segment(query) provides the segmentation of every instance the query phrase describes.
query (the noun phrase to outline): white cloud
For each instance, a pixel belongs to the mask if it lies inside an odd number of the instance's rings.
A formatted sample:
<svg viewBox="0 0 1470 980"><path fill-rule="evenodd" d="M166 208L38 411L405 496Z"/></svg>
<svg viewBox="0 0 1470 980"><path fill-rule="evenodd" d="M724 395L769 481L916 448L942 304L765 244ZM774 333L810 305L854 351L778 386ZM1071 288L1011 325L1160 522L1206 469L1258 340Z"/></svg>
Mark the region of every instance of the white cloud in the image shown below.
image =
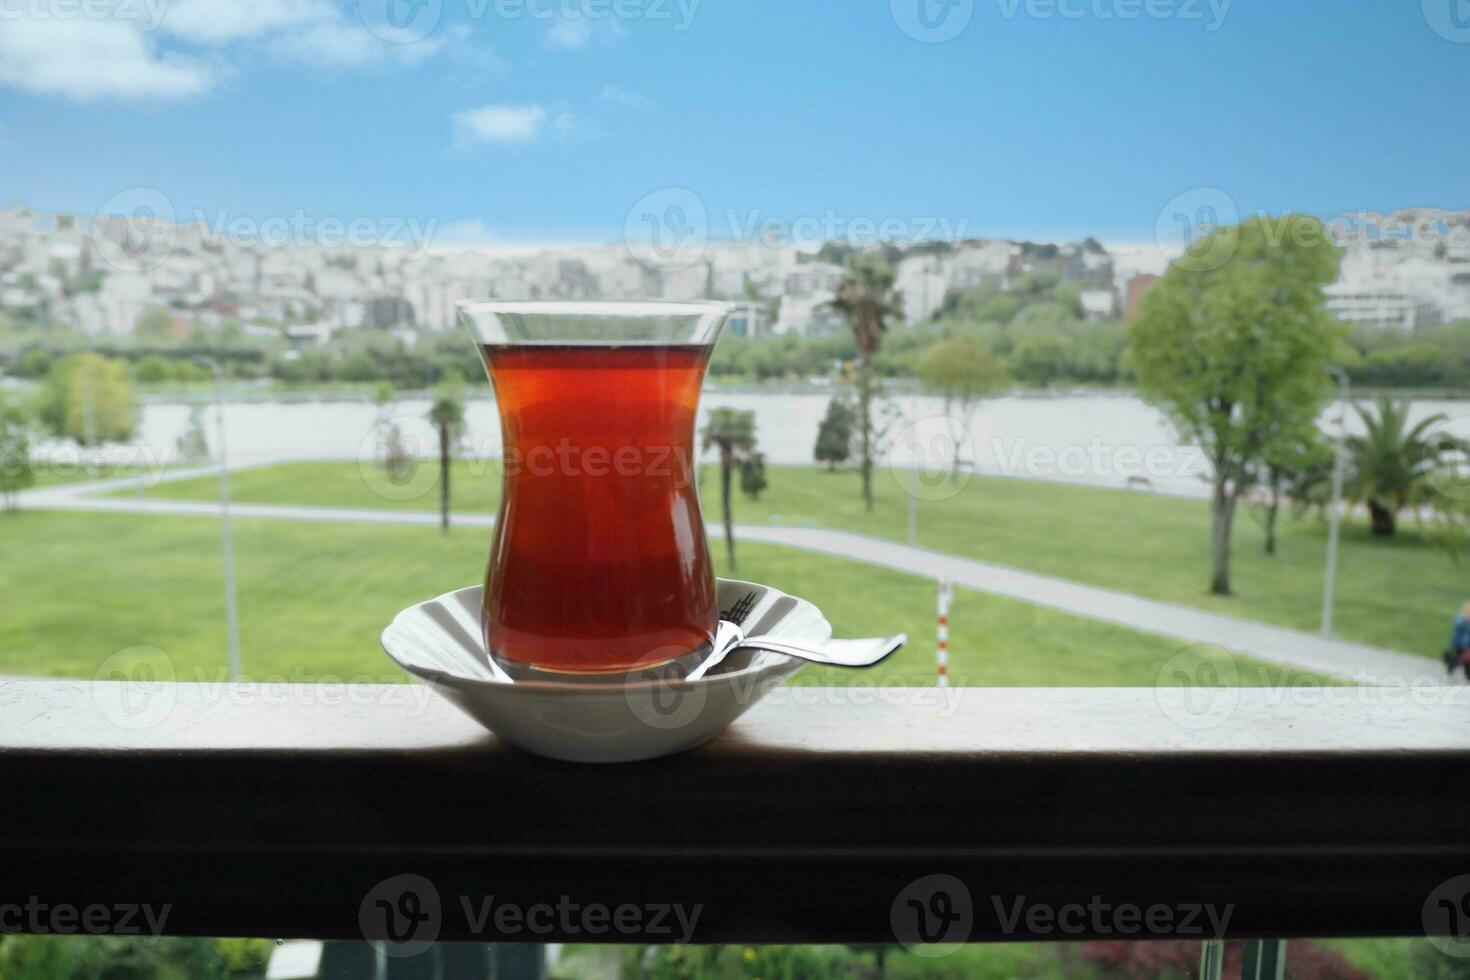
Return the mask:
<svg viewBox="0 0 1470 980"><path fill-rule="evenodd" d="M444 39L430 35L407 43L394 43L373 32L344 0L122 0L87 0L82 5L54 5L48 0L27 0L0 20L0 84L77 101L179 100L199 96L211 90L229 70L225 58L234 46L252 45L280 57L334 68L353 68L375 64L414 64L436 53Z"/></svg>
<svg viewBox="0 0 1470 980"><path fill-rule="evenodd" d="M499 236L481 219L464 219L444 223L437 226L432 236L432 244L436 246L457 245L476 245L493 243L499 240Z"/></svg>
<svg viewBox="0 0 1470 980"><path fill-rule="evenodd" d="M454 113L452 119L457 139L463 143L493 142L514 143L532 142L539 138L548 114L544 106L537 104L521 105L490 105ZM560 129L562 116L567 113L560 113L555 124Z"/></svg>
<svg viewBox="0 0 1470 980"><path fill-rule="evenodd" d="M558 19L547 31L547 40L552 46L569 50L577 50L585 46L591 39L591 27L585 18L563 18Z"/></svg>
<svg viewBox="0 0 1470 980"><path fill-rule="evenodd" d="M575 51L586 47L595 37L609 43L627 34L627 30L616 18L594 19L583 16L563 16L556 19L547 30L546 40L553 47Z"/></svg>
<svg viewBox="0 0 1470 980"><path fill-rule="evenodd" d="M426 38L410 43L395 44L382 40L359 26L332 19L309 24L294 30L282 33L271 40L267 46L273 54L308 64L340 68L355 68L385 61L414 64L434 54L443 42L439 39Z"/></svg>
<svg viewBox="0 0 1470 980"><path fill-rule="evenodd" d="M0 82L38 94L57 95L77 101L116 100L177 100L199 96L213 87L218 73L207 63L177 54L160 53L138 23L119 19L60 18L42 15L7 20L0 32Z"/></svg>
<svg viewBox="0 0 1470 980"><path fill-rule="evenodd" d="M604 85L597 95L597 100L604 103L637 108L647 108L650 104L649 99L641 94L627 90L615 85Z"/></svg>
<svg viewBox="0 0 1470 980"><path fill-rule="evenodd" d="M446 51L458 63L474 70L489 73L503 74L509 70L510 65L503 57L490 47L475 43L473 34L467 25L456 25L448 29Z"/></svg>
<svg viewBox="0 0 1470 980"><path fill-rule="evenodd" d="M328 22L341 17L341 11L325 0L202 0L170 0L159 26L165 32L192 42L214 44L243 39L254 39L276 31L310 23Z"/></svg>

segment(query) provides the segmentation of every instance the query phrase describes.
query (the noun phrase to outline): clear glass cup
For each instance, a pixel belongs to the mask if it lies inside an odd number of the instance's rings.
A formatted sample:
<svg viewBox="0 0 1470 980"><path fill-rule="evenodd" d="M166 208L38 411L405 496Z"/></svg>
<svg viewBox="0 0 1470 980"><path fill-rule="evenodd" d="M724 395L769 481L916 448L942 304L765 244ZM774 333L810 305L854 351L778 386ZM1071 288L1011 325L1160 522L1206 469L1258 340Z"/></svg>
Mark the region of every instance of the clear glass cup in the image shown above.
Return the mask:
<svg viewBox="0 0 1470 980"><path fill-rule="evenodd" d="M699 396L710 353L730 310L724 303L612 302L485 302L459 305L459 317L479 345L497 401L505 451L502 494L486 576L482 621L488 651L505 668L577 674L624 672L707 650L719 619L714 577L699 505L694 441Z"/></svg>

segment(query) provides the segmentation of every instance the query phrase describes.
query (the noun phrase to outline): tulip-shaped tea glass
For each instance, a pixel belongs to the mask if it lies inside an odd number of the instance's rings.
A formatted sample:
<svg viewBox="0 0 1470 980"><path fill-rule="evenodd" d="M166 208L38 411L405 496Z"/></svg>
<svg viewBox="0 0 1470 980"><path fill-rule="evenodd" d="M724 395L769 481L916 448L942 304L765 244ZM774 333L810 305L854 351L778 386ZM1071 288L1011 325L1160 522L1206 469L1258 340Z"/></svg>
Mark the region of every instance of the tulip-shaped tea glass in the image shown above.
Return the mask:
<svg viewBox="0 0 1470 980"><path fill-rule="evenodd" d="M489 302L460 305L459 316L480 346L498 405L504 444L503 489L486 578L482 619L488 651L514 675L528 670L583 674L627 671L707 651L719 619L714 578L697 495L694 440L699 394L712 348L729 312L726 304L643 302Z"/></svg>

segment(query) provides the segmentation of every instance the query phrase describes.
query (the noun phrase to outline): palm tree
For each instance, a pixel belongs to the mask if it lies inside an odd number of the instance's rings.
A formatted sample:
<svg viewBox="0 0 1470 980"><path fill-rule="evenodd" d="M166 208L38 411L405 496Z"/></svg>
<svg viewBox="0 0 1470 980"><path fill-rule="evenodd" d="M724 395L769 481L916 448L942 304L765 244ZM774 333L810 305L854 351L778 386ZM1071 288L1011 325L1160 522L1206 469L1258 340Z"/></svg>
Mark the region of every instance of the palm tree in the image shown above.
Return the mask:
<svg viewBox="0 0 1470 980"><path fill-rule="evenodd" d="M754 411L715 407L710 413L702 434L704 451L717 446L720 454L722 511L729 567L732 571L736 569L736 560L731 501L731 490L734 471L753 456L756 444Z"/></svg>
<svg viewBox="0 0 1470 980"><path fill-rule="evenodd" d="M831 307L846 318L858 346L859 424L859 443L863 496L868 511L873 509L872 474L874 450L874 431L871 407L873 391L873 359L881 348L887 318L903 316L901 297L893 290L895 271L880 254L857 254L850 259L847 274L837 288Z"/></svg>
<svg viewBox="0 0 1470 980"><path fill-rule="evenodd" d="M1408 400L1397 401L1384 397L1376 401L1376 415L1359 406L1355 406L1365 429L1364 434L1348 437L1347 444L1352 463L1352 486L1354 499L1366 501L1370 513L1372 533L1379 536L1394 536L1397 514L1404 508L1425 503L1433 493L1428 478L1444 465L1444 454L1453 448L1452 439L1429 430L1446 420L1443 414L1432 415L1410 426Z"/></svg>
<svg viewBox="0 0 1470 980"><path fill-rule="evenodd" d="M447 534L449 529L450 499L450 465L453 445L457 442L464 429L465 422L463 401L457 386L447 383L438 392L429 412L429 419L438 431L440 455L441 513L441 530Z"/></svg>

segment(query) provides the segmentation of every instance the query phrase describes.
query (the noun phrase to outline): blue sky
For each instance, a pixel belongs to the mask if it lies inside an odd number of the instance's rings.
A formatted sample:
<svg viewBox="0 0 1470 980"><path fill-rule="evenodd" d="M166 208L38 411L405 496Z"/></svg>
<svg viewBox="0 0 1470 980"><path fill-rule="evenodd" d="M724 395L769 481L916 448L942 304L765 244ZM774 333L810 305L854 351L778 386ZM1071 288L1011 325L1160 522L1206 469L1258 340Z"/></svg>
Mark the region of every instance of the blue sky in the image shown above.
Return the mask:
<svg viewBox="0 0 1470 980"><path fill-rule="evenodd" d="M1049 0L771 0L615 0L625 16L598 17L614 0L423 0L407 36L383 25L382 0L236 0L76 0L94 14L65 16L64 0L0 0L0 198L45 210L91 213L119 190L157 187L180 215L410 218L437 222L443 233L509 242L616 240L635 201L665 186L690 188L705 206L717 238L729 216L943 219L971 234L1060 239L1092 234L1109 241L1148 241L1165 202L1195 187L1221 188L1243 213L1470 206L1470 9L1450 18L1452 0L1232 0L1063 0L1066 14ZM914 38L926 22L957 35L935 43ZM402 41L436 18L423 40Z"/></svg>

